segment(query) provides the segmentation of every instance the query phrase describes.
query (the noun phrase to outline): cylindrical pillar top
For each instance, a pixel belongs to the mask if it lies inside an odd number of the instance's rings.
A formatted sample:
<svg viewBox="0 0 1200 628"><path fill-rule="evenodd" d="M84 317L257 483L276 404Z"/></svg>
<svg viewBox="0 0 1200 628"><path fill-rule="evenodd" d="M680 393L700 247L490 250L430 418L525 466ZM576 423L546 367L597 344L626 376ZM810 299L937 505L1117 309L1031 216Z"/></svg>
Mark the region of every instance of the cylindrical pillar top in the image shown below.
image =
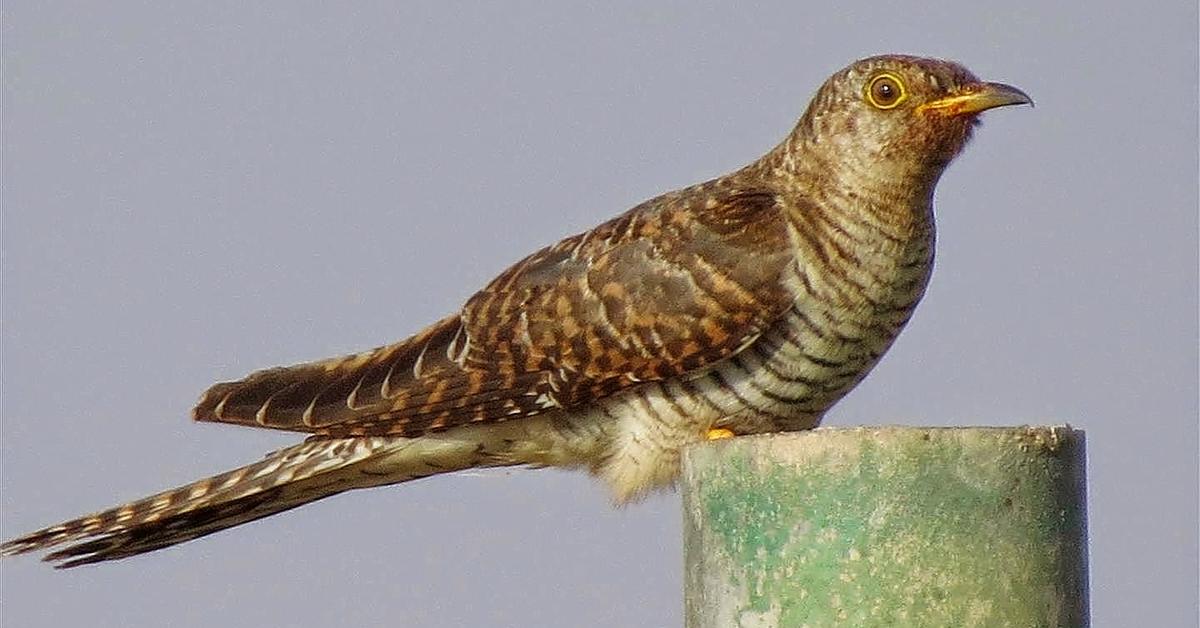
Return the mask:
<svg viewBox="0 0 1200 628"><path fill-rule="evenodd" d="M729 439L688 448L683 467L687 625L696 628L739 626L1085 626L1087 622L1087 581L1084 434L1067 426L1003 428L845 428Z"/></svg>

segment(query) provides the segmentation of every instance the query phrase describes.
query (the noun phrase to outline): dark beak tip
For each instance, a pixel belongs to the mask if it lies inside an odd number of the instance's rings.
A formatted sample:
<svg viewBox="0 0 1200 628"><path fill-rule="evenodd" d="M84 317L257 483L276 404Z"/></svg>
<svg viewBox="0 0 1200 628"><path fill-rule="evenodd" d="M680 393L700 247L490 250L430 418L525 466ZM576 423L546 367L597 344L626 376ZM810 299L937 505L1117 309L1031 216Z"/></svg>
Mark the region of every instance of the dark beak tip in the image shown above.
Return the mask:
<svg viewBox="0 0 1200 628"><path fill-rule="evenodd" d="M986 88L1009 101L1005 104L1016 105L1029 105L1031 108L1035 106L1034 100L1024 91L1014 86L1003 83L987 83Z"/></svg>

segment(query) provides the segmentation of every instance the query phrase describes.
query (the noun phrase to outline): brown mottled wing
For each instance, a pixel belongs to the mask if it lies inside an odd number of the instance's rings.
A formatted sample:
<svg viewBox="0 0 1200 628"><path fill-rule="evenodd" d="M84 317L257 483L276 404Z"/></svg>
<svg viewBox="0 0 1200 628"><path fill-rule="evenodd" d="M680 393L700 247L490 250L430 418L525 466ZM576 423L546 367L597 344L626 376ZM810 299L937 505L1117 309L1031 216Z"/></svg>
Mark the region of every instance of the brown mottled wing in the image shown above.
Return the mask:
<svg viewBox="0 0 1200 628"><path fill-rule="evenodd" d="M256 372L242 380L216 384L204 393L193 412L194 419L331 435L360 435L369 422L388 422L388 433L418 433L442 427L438 417L470 411L483 413L499 399L509 399L515 390L525 385L535 389L536 373L502 382L491 373L466 371L456 361L467 341L459 315L443 319L404 341L348 356Z"/></svg>
<svg viewBox="0 0 1200 628"><path fill-rule="evenodd" d="M781 277L791 257L785 220L773 194L753 191L708 192L702 189L662 197L584 235L564 241L521 261L469 301L462 315L472 341L465 363L467 367L487 368L498 365L511 374L538 371L549 374L554 398L564 407L591 401L640 382L660 380L695 370L737 352L791 305Z"/></svg>
<svg viewBox="0 0 1200 628"><path fill-rule="evenodd" d="M504 420L582 404L643 382L661 380L703 367L743 349L792 303L781 276L792 258L785 218L774 193L755 190L732 190L710 183L656 198L605 224L540 251L515 264L467 302L460 315L447 318L406 341L353 356L256 373L242 381L215 385L194 410L197 419L297 430L337 436L391 434L411 436L465 424Z"/></svg>

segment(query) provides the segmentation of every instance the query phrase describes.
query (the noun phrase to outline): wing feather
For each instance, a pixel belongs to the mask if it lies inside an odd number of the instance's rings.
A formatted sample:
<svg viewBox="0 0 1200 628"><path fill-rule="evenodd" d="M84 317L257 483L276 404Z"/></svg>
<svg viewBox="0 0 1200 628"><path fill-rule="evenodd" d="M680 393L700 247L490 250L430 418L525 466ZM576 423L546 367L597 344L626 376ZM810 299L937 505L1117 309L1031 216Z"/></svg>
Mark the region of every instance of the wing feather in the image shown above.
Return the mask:
<svg viewBox="0 0 1200 628"><path fill-rule="evenodd" d="M538 251L513 265L467 302L461 313L443 319L407 340L350 356L256 372L240 381L217 384L204 394L193 413L196 419L340 436L381 434L412 436L471 423L506 420L591 402L643 382L656 381L703 368L744 348L792 304L781 277L794 260L783 210L773 192L726 188L719 180L656 198L599 227Z"/></svg>

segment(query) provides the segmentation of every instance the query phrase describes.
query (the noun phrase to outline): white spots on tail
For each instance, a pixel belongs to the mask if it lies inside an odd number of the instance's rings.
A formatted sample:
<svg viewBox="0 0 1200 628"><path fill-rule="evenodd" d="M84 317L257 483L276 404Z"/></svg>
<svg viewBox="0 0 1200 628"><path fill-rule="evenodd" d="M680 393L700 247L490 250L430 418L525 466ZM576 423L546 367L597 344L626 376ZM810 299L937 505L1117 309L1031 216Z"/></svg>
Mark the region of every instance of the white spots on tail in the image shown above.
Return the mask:
<svg viewBox="0 0 1200 628"><path fill-rule="evenodd" d="M223 490L228 489L240 483L245 476L248 469L243 468L229 473L229 475L224 480L218 488L218 490Z"/></svg>
<svg viewBox="0 0 1200 628"><path fill-rule="evenodd" d="M264 465L253 474L250 479L259 479L270 475L278 470L283 463L283 459L275 459L269 463Z"/></svg>
<svg viewBox="0 0 1200 628"><path fill-rule="evenodd" d="M211 488L211 487L208 481L201 481L192 485L186 496L187 500L196 500L201 498L208 494Z"/></svg>
<svg viewBox="0 0 1200 628"><path fill-rule="evenodd" d="M115 518L116 523L121 524L125 523L131 520L136 511L133 503L120 507L117 512ZM94 521L93 529L99 529L101 525L102 521L98 519Z"/></svg>

